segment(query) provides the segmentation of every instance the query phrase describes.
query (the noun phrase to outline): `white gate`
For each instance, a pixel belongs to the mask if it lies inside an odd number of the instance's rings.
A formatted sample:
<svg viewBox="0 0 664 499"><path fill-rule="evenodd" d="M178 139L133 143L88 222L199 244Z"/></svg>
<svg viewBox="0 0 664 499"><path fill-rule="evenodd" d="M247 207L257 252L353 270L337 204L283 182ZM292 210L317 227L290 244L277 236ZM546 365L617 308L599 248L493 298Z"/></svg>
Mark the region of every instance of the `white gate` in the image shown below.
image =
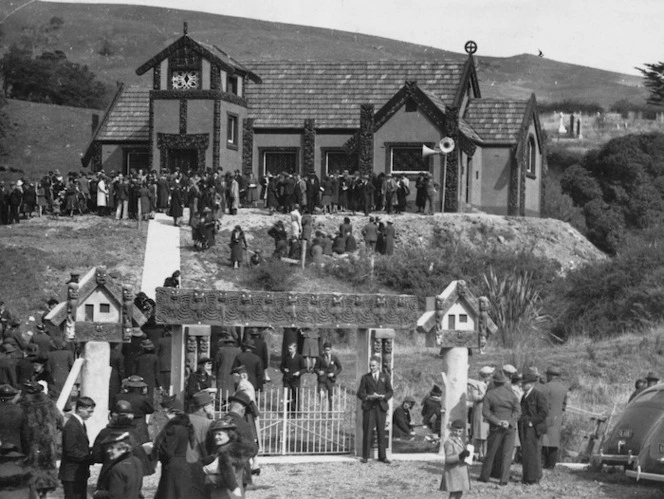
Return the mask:
<svg viewBox="0 0 664 499"><path fill-rule="evenodd" d="M273 388L257 393L257 406L260 414L259 423L260 433L259 438L260 444L259 455L328 454L346 454L354 452L355 424L355 395L344 387L335 386L330 406L326 393L322 399L313 387L303 387L298 392L298 409L289 411L290 391L286 388Z"/></svg>

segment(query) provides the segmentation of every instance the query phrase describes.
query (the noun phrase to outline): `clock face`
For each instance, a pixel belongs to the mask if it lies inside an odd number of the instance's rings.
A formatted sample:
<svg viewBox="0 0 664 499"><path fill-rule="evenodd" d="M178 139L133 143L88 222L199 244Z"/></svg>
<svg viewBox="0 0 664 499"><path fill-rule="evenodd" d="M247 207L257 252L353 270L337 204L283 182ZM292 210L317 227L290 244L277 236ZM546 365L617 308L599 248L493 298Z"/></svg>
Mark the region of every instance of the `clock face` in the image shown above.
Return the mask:
<svg viewBox="0 0 664 499"><path fill-rule="evenodd" d="M198 71L174 71L172 74L172 85L173 89L195 89L199 87L199 82L200 80Z"/></svg>

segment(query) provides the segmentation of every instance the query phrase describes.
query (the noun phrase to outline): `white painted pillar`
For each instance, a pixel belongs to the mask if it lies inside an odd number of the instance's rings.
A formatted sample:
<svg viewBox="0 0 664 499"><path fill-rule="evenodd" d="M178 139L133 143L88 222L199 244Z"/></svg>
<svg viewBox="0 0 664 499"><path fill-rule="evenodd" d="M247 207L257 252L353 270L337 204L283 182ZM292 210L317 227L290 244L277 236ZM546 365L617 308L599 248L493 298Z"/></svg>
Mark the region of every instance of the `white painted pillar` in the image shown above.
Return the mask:
<svg viewBox="0 0 664 499"><path fill-rule="evenodd" d="M180 325L172 326L172 335L171 340L172 344L171 349L171 393L180 396L184 390L185 374L185 341L184 328Z"/></svg>
<svg viewBox="0 0 664 499"><path fill-rule="evenodd" d="M90 341L85 344L83 352L83 357L85 361L82 368L81 381L81 395L89 397L95 401L96 405L93 415L86 423L89 438L91 442L95 439L100 430L106 426L108 422L108 413L109 385L111 373L110 360L110 346L108 342Z"/></svg>
<svg viewBox="0 0 664 499"><path fill-rule="evenodd" d="M468 376L468 349L456 347L444 349L443 354L443 371L446 378L446 382L444 388L444 398L441 399L442 409L448 409L442 414L441 435L441 442L439 453L444 455L444 449L442 444L446 439L449 433L449 423L457 419L461 419L465 422L467 417L466 400L466 395Z"/></svg>

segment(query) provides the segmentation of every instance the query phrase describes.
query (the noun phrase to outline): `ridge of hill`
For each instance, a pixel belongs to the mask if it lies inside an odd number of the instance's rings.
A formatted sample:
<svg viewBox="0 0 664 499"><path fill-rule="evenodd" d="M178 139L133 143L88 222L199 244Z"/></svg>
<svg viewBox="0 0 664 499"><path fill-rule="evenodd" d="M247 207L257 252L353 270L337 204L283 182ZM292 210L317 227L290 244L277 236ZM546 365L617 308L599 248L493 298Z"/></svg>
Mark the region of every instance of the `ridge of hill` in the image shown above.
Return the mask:
<svg viewBox="0 0 664 499"><path fill-rule="evenodd" d="M101 80L150 84L135 74L135 69L183 34L183 22L188 22L190 36L202 42L218 45L237 59L312 60L373 60L402 59L419 60L446 59L465 60L466 54L379 37L341 31L166 8L125 5L54 3L36 2L12 15L12 22L3 25L5 48L25 37L29 27L47 25L54 16L64 20L61 28L47 33L40 44L33 45L34 51L62 49L71 61L87 65ZM575 65L527 54L504 58L484 57L480 46L476 58L483 96L525 99L534 91L540 101L579 100L608 107L617 100L624 99L643 105L647 94L640 77Z"/></svg>

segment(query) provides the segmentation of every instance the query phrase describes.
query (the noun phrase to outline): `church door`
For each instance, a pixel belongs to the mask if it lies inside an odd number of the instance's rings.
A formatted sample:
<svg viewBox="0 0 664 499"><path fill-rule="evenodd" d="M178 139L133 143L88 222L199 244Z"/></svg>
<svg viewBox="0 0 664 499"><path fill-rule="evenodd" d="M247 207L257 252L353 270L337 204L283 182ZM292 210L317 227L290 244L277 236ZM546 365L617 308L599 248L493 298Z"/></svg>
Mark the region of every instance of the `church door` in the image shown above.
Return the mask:
<svg viewBox="0 0 664 499"><path fill-rule="evenodd" d="M181 172L186 172L189 170L196 171L198 167L198 151L194 149L168 149L168 167L170 172L173 173L178 166Z"/></svg>

